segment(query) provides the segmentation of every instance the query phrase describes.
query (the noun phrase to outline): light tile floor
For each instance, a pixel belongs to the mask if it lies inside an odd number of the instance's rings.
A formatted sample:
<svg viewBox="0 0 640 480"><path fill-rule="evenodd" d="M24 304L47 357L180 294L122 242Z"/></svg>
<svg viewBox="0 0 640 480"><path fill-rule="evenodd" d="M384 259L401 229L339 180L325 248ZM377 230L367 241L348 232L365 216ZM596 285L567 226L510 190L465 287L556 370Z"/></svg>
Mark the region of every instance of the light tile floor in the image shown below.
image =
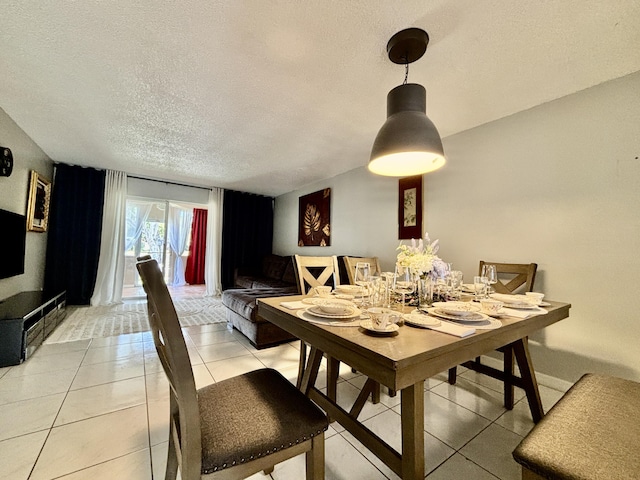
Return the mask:
<svg viewBox="0 0 640 480"><path fill-rule="evenodd" d="M83 479L104 480L120 479L135 480L163 479L168 435L168 384L160 366L149 332L44 345L23 365L0 369L0 479L15 480ZM457 386L447 385L445 373L425 381L425 476L430 479L520 479L520 468L512 459L511 452L532 426L526 400L516 388L518 403L511 412L502 407L501 383L461 368ZM298 343L291 343L260 351L254 349L242 335L222 324L184 328L198 387L264 366L276 368L293 381L297 375ZM326 433L326 480L370 480L399 478L340 426L334 423ZM380 405L366 404L360 417L368 427L396 448L400 447L400 399L383 394ZM355 399L365 379L343 364L338 389L338 401L345 406ZM304 478L304 460L302 456L277 465L270 476L257 474L251 479L296 480ZM543 403L548 410L563 393L540 386Z"/></svg>

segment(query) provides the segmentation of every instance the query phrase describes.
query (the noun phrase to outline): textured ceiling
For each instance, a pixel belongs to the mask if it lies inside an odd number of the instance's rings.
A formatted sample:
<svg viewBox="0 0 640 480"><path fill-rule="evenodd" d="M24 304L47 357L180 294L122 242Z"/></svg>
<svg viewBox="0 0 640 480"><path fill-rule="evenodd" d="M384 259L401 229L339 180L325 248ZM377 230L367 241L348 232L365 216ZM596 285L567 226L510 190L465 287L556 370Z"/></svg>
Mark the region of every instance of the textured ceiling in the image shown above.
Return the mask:
<svg viewBox="0 0 640 480"><path fill-rule="evenodd" d="M640 2L636 0L482 0L404 0L400 1L346 0L267 1L253 0L185 0L178 2L150 0L0 0L3 24L0 30L0 107L55 161L120 170L139 176L274 195L278 195L366 164L374 137L385 119L387 91L403 82L404 67L390 63L386 55L386 42L395 32L408 27L424 28L432 39L424 57L410 66L409 80L427 87L427 112L444 137L640 70Z"/></svg>

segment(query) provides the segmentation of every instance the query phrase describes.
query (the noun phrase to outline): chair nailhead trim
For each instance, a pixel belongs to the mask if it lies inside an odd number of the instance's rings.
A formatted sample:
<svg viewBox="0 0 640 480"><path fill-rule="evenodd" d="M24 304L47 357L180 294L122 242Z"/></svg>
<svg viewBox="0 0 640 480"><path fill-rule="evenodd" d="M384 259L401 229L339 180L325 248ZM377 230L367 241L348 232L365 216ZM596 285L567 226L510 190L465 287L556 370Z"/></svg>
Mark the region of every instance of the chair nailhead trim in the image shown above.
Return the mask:
<svg viewBox="0 0 640 480"><path fill-rule="evenodd" d="M224 463L221 465L217 465L211 468L212 469L203 470L204 474L210 473L222 470L231 466L234 466L239 463L241 464L247 462L247 458L243 458L239 460L234 460L230 463L232 464ZM272 449L268 449L263 453L253 454L249 456L248 461L252 461L256 458L260 458L266 455L269 455L278 451L285 449L285 445L283 443L280 447L276 446ZM311 433L308 437L305 435L300 438L296 439L295 442L289 442L288 446L287 448L312 438L317 435L321 434L327 429L322 429L324 430L319 430L315 433Z"/></svg>

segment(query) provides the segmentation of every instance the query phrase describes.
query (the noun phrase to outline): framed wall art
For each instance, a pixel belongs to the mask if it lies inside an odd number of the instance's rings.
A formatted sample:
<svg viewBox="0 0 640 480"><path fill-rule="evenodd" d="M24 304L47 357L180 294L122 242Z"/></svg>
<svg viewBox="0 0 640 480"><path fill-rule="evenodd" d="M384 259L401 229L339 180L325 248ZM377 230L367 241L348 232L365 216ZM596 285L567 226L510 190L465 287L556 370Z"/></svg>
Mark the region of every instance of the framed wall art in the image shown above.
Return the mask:
<svg viewBox="0 0 640 480"><path fill-rule="evenodd" d="M27 228L29 231L42 232L46 232L48 225L49 211L51 188L51 182L37 173L36 171L31 171L30 178L27 218Z"/></svg>
<svg viewBox="0 0 640 480"><path fill-rule="evenodd" d="M423 175L418 175L399 179L398 221L398 239L403 239L422 238L422 228L423 214L422 210L423 198Z"/></svg>
<svg viewBox="0 0 640 480"><path fill-rule="evenodd" d="M298 246L331 246L330 201L331 189L328 188L306 195L299 197L299 235Z"/></svg>

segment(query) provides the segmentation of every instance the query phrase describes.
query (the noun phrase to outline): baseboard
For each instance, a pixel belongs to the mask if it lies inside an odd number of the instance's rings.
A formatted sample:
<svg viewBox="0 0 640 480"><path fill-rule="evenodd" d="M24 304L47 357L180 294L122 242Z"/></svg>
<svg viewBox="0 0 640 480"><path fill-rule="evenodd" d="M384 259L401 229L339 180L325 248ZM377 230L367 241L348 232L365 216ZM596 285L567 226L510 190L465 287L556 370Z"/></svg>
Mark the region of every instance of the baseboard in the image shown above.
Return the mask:
<svg viewBox="0 0 640 480"><path fill-rule="evenodd" d="M558 391L565 392L573 385L573 383L542 373L537 372L535 373L538 384ZM482 362L488 366L501 370L503 369L503 363L502 359L494 358L490 356L484 355L482 357ZM513 366L518 375L517 365Z"/></svg>

